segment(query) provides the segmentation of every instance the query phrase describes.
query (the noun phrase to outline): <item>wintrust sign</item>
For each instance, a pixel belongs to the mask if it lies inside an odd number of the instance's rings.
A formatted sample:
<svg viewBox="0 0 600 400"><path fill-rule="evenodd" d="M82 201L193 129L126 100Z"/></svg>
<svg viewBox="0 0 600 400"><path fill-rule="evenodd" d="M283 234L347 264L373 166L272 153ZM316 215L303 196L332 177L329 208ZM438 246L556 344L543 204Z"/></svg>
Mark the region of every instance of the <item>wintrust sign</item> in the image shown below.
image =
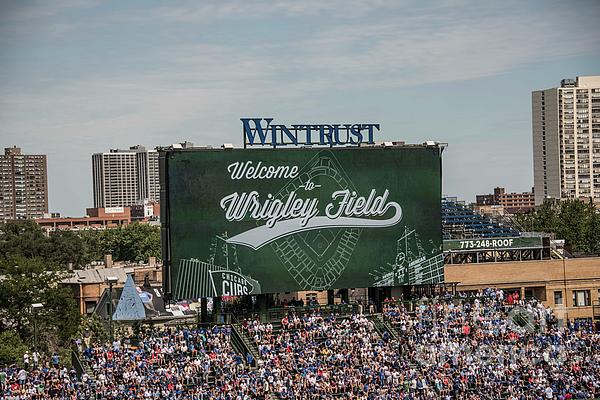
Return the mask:
<svg viewBox="0 0 600 400"><path fill-rule="evenodd" d="M270 146L274 147L292 145L346 146L359 145L363 143L374 144L373 136L375 132L380 130L380 125L371 123L335 124L296 124L288 126L281 124L273 124L273 118L241 118L243 126L244 146Z"/></svg>

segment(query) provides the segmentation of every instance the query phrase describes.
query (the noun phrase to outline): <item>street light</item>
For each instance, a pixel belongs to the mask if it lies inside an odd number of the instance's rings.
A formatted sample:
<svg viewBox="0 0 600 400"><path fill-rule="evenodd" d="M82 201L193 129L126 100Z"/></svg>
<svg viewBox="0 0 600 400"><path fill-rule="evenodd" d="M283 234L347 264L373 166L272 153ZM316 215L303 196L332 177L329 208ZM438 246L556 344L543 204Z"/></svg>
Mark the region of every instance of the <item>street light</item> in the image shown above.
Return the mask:
<svg viewBox="0 0 600 400"><path fill-rule="evenodd" d="M32 303L31 306L33 320L34 328L34 338L33 343L34 351L37 351L37 325L36 314L44 307L42 303Z"/></svg>
<svg viewBox="0 0 600 400"><path fill-rule="evenodd" d="M113 285L117 283L118 281L118 277L112 276L107 276L106 279L107 284L108 282L109 288L109 296L108 303L109 311L108 309L109 327L109 335L110 341L112 344L113 339L113 335L112 316L113 312L112 308L112 291Z"/></svg>

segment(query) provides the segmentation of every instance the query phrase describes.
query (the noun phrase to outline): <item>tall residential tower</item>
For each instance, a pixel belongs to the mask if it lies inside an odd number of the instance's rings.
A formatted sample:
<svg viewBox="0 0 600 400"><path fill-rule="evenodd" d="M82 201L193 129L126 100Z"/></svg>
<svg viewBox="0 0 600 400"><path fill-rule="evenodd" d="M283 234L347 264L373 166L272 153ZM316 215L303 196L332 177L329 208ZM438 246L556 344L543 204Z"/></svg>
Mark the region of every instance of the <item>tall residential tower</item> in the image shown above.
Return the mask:
<svg viewBox="0 0 600 400"><path fill-rule="evenodd" d="M21 149L15 146L11 148L5 148L5 154L0 156L0 221L14 219L41 218L48 210L47 160L45 155L25 155L21 153Z"/></svg>
<svg viewBox="0 0 600 400"><path fill-rule="evenodd" d="M562 79L560 87L532 92L532 117L533 139L534 173L535 203L540 204L547 198L580 198L585 200L592 198L594 202L600 203L600 76L583 76L576 79Z"/></svg>
<svg viewBox="0 0 600 400"><path fill-rule="evenodd" d="M110 152L93 154L92 161L94 207L99 208L130 206L147 200L155 202L159 201L159 185L158 152L154 150L150 150L138 145L126 150L111 149Z"/></svg>

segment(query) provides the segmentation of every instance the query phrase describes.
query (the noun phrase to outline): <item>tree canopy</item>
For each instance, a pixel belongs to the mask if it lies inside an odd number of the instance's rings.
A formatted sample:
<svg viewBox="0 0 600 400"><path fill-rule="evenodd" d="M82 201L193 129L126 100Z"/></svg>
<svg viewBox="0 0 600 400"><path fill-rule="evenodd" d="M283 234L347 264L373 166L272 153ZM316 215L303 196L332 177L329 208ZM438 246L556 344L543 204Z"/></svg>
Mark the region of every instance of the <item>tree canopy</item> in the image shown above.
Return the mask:
<svg viewBox="0 0 600 400"><path fill-rule="evenodd" d="M34 333L34 317L37 324L38 344L43 349L50 351L55 351L67 345L72 336L77 332L80 316L77 304L68 288L57 284L65 276L66 271L58 265L41 257L34 257L28 258L21 255L11 255L3 258L0 267L0 336L5 333L5 339L15 340L6 348L17 347L23 345L32 346ZM0 351L0 363L9 363L17 360L2 358L13 353ZM40 303L44 305L43 309L35 312L31 309L33 303ZM9 336L7 332L14 334Z"/></svg>
<svg viewBox="0 0 600 400"><path fill-rule="evenodd" d="M10 221L0 225L0 268L3 261L15 256L29 258L39 257L44 259L50 264L66 268L70 265L75 268L83 266L93 261L101 261L105 254L112 254L115 261L129 261L134 262L146 260L150 257L160 258L160 228L151 225L135 223L117 228L97 231L89 230L79 232L67 231L58 231L46 236L41 228L31 220Z"/></svg>
<svg viewBox="0 0 600 400"><path fill-rule="evenodd" d="M592 204L576 199L557 202L548 201L530 213L516 216L516 220L524 229L536 232L554 233L557 239L564 239L566 246L571 252L593 254L600 254L600 211Z"/></svg>
<svg viewBox="0 0 600 400"><path fill-rule="evenodd" d="M92 261L102 260L104 254L112 254L115 261L134 261L147 260L149 256L160 257L160 231L158 227L136 223L123 227L98 231L85 231L81 232L59 231L46 236L41 228L31 220L5 222L0 225L0 343L0 364L16 362L16 355L22 354L23 348L32 347L34 334L33 323L35 317L38 328L38 343L43 350L54 351L67 346L80 328L80 319L79 308L70 290L58 283L69 274L68 269L82 267ZM32 303L41 303L45 306L35 314L31 308Z"/></svg>

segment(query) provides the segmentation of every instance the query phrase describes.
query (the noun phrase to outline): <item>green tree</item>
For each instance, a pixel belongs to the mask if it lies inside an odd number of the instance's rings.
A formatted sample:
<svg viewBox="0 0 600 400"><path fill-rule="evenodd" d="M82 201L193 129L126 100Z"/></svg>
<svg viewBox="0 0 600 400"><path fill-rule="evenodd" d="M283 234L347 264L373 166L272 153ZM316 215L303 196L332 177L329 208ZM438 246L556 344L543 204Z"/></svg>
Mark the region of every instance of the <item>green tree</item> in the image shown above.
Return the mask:
<svg viewBox="0 0 600 400"><path fill-rule="evenodd" d="M49 245L48 240L43 231L33 220L26 220L18 221L8 221L0 225L0 263L2 260L6 261L11 257L19 256L31 258L36 257L46 257L48 253L48 249Z"/></svg>
<svg viewBox="0 0 600 400"><path fill-rule="evenodd" d="M40 321L41 325L51 329L58 340L59 345L68 344L70 340L78 333L81 317L78 305L69 289L62 286L57 286L43 293L41 302L45 305L40 317Z"/></svg>
<svg viewBox="0 0 600 400"><path fill-rule="evenodd" d="M89 230L80 232L64 231L53 232L47 237L44 232L35 222L28 220L23 221L11 221L0 225L0 263L12 257L44 258L46 263L59 266L65 269L71 264L74 268L82 267L93 261L101 261L105 254L112 254L115 261L137 261L146 260L152 256L160 259L160 227L146 224L134 223L127 226L99 231Z"/></svg>
<svg viewBox="0 0 600 400"><path fill-rule="evenodd" d="M16 332L9 331L0 332L0 365L10 365L14 363L21 363L23 354L29 349L28 345L24 343Z"/></svg>
<svg viewBox="0 0 600 400"><path fill-rule="evenodd" d="M69 230L61 230L50 234L48 241L48 252L47 256L50 260L58 265L64 266L83 267L89 262L85 258L85 251L84 246L85 244L79 235Z"/></svg>
<svg viewBox="0 0 600 400"><path fill-rule="evenodd" d="M589 216L589 209L586 204L579 200L567 200L562 202L561 202L557 220L556 221L555 232L558 237L564 239L567 244L571 247L572 251L579 252L587 250L584 241L584 232L586 223Z"/></svg>
<svg viewBox="0 0 600 400"><path fill-rule="evenodd" d="M590 253L600 255L600 210L596 210L593 206L591 206L590 215L585 225L584 232L584 239L587 246L587 251Z"/></svg>
<svg viewBox="0 0 600 400"><path fill-rule="evenodd" d="M89 341L101 341L103 342L109 340L109 334L107 325L106 321L103 321L98 315L94 314L92 315L83 317L81 321L80 328L78 335L80 337L89 337Z"/></svg>
<svg viewBox="0 0 600 400"><path fill-rule="evenodd" d="M33 335L33 314L31 308L31 303L43 303L44 307L36 316L38 324L38 332L42 332L48 340L40 343L50 344L53 338L56 344L67 344L71 336L76 332L79 322L79 311L76 303L68 289L60 286L58 282L66 276L66 271L55 265L46 263L43 258L28 258L17 256L4 261L0 269L4 276L0 283L0 332L7 331L15 332L25 343L30 343Z"/></svg>
<svg viewBox="0 0 600 400"><path fill-rule="evenodd" d="M533 230L539 232L546 232L551 233L555 232L557 223L558 208L555 203L548 201L542 204L536 211L533 217Z"/></svg>
<svg viewBox="0 0 600 400"><path fill-rule="evenodd" d="M101 261L105 255L103 246L102 242L104 233L103 231L89 230L85 230L78 233L83 243L83 250L82 261L87 264L94 261Z"/></svg>
<svg viewBox="0 0 600 400"><path fill-rule="evenodd" d="M151 256L159 258L161 253L160 238L160 230L158 227L146 224L133 223L124 227L121 227L104 231L100 241L101 247L105 254L111 253L116 261L131 261L133 262L146 260Z"/></svg>
<svg viewBox="0 0 600 400"><path fill-rule="evenodd" d="M516 217L517 223L524 229L539 232L554 233L556 238L565 240L565 245L571 252L596 253L600 253L600 216L595 206L591 203L586 203L577 199L555 202L546 202L535 210L534 212Z"/></svg>

